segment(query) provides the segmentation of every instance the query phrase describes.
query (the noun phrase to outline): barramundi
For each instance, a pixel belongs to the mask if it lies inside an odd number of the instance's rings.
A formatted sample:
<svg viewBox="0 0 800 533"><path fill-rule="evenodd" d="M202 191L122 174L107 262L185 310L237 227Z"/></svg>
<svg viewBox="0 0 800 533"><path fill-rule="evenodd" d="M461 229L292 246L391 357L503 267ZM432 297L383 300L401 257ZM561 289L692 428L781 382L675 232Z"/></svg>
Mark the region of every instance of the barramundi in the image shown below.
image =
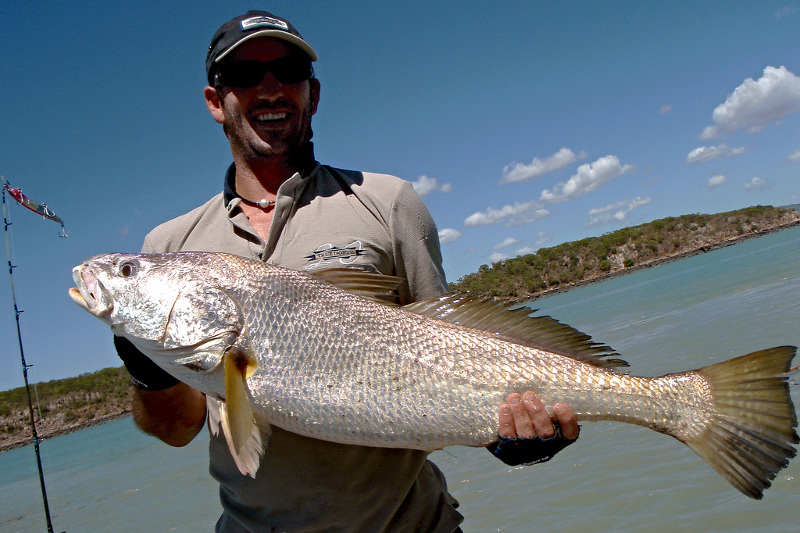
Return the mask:
<svg viewBox="0 0 800 533"><path fill-rule="evenodd" d="M797 417L789 393L787 373L797 348L789 346L773 347L696 370L649 378L630 375L621 369L627 364L612 349L547 316L532 316L529 308L509 306L507 301L455 293L401 307L391 297L400 279L356 270L334 269L317 276L227 254L192 252L157 254L111 254L94 256L73 269L74 287L69 293L77 304L111 326L112 333L126 337L161 368L207 396L212 430L222 430L240 471L254 477L272 425L309 437L351 445L432 450L454 445L484 447L498 439L497 409L510 393L533 390L548 406L561 401L572 407L580 421L612 420L644 426L671 436L688 445L742 493L757 499L795 454Z"/></svg>

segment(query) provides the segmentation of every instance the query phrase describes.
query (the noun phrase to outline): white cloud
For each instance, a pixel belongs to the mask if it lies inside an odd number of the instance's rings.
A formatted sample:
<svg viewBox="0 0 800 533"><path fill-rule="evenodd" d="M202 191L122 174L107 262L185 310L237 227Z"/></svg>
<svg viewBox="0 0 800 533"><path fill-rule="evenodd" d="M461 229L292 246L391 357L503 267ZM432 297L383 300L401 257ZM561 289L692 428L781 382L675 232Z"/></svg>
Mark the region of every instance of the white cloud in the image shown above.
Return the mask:
<svg viewBox="0 0 800 533"><path fill-rule="evenodd" d="M724 144L721 144L717 146L702 146L693 150L687 155L686 160L687 163L702 163L718 159L734 157L745 153L749 150L744 147L731 148Z"/></svg>
<svg viewBox="0 0 800 533"><path fill-rule="evenodd" d="M559 203L568 201L596 190L602 185L632 170L634 166L628 165L621 166L619 160L615 155L609 155L598 159L594 163L581 165L575 174L566 182L560 182L551 190L544 189L541 194L541 199L550 203Z"/></svg>
<svg viewBox="0 0 800 533"><path fill-rule="evenodd" d="M538 249L528 246L524 247L516 250L515 253L517 255L523 255L535 253Z"/></svg>
<svg viewBox="0 0 800 533"><path fill-rule="evenodd" d="M665 115L671 112L672 110L672 105L663 105L660 109L660 113L663 115Z"/></svg>
<svg viewBox="0 0 800 533"><path fill-rule="evenodd" d="M411 183L414 189L420 197L424 197L433 192L439 190L443 192L449 192L453 190L452 184L444 184L440 187L436 178L430 178L422 174L416 181L412 181Z"/></svg>
<svg viewBox="0 0 800 533"><path fill-rule="evenodd" d="M497 250L518 244L519 240L510 237L506 239L501 243L493 247L493 250Z"/></svg>
<svg viewBox="0 0 800 533"><path fill-rule="evenodd" d="M580 159L587 157L587 155L583 150L577 156L571 149L564 147L552 155L544 159L534 158L531 164L514 163L504 168L501 183L529 181L539 177L544 174L556 171L567 166Z"/></svg>
<svg viewBox="0 0 800 533"><path fill-rule="evenodd" d="M770 183L766 179L759 177L753 177L751 180L744 188L745 191L764 190L770 187Z"/></svg>
<svg viewBox="0 0 800 533"><path fill-rule="evenodd" d="M632 200L623 201L608 205L604 207L600 208L594 208L589 211L589 215L592 216L613 211L622 207L639 204L643 205L650 202L651 198L649 198L644 202L642 198L638 197L636 199Z"/></svg>
<svg viewBox="0 0 800 533"><path fill-rule="evenodd" d="M489 256L489 261L493 263L501 261L508 259L508 256L504 254L497 252L493 253Z"/></svg>
<svg viewBox="0 0 800 533"><path fill-rule="evenodd" d="M425 175L421 175L416 181L411 182L414 189L421 197L423 197L434 191L438 189L437 178L429 178Z"/></svg>
<svg viewBox="0 0 800 533"><path fill-rule="evenodd" d="M729 95L726 100L713 111L712 118L714 125L706 127L701 135L701 139L710 139L742 129L751 133L758 133L770 122L779 121L791 114L800 111L800 79L783 66L778 68L767 66L763 72L763 76L756 81L749 77Z"/></svg>
<svg viewBox="0 0 800 533"><path fill-rule="evenodd" d="M708 188L711 189L721 185L727 182L727 178L723 175L715 175L710 178L707 183Z"/></svg>
<svg viewBox="0 0 800 533"><path fill-rule="evenodd" d="M470 227L487 225L500 223L508 220L510 224L524 224L550 216L550 212L540 207L533 202L527 202L525 203L516 203L513 205L506 205L500 209L488 208L486 212L476 212L469 216L465 221L465 226Z"/></svg>
<svg viewBox="0 0 800 533"><path fill-rule="evenodd" d="M786 158L790 161L791 161L795 162L800 161L800 149L798 149L794 151Z"/></svg>
<svg viewBox="0 0 800 533"><path fill-rule="evenodd" d="M452 228L444 228L438 232L439 239L441 244L445 244L449 243L454 242L460 238L463 234L457 230Z"/></svg>
<svg viewBox="0 0 800 533"><path fill-rule="evenodd" d="M620 222L625 220L630 212L640 207L648 204L652 201L652 197L645 198L637 197L637 198L608 205L602 208L591 209L589 213L590 219L589 226L597 226L606 224L615 221Z"/></svg>
<svg viewBox="0 0 800 533"><path fill-rule="evenodd" d="M793 6L784 6L783 8L775 12L775 18L779 20L783 19L784 17L788 17L793 15L797 12L797 8Z"/></svg>

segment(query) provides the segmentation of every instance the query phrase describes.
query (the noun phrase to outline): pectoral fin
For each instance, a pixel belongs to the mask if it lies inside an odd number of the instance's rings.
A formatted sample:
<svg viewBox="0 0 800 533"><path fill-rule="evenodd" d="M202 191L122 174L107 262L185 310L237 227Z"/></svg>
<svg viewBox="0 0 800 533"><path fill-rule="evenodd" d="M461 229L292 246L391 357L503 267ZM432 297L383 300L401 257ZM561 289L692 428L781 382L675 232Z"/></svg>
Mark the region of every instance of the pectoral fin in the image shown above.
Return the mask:
<svg viewBox="0 0 800 533"><path fill-rule="evenodd" d="M246 350L233 346L224 354L225 396L225 403L220 406L219 418L230 451L241 473L254 477L259 464L262 447L260 431L256 423L247 390L247 378L255 369L255 361Z"/></svg>

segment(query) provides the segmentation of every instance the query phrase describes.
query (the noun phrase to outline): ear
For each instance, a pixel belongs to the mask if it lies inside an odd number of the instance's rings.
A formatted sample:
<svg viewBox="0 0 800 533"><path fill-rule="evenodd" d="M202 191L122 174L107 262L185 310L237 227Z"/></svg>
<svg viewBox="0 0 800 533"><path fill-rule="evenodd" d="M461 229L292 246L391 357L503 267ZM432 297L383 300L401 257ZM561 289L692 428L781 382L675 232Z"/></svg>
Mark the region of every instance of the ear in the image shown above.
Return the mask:
<svg viewBox="0 0 800 533"><path fill-rule="evenodd" d="M312 115L316 113L320 97L320 81L316 78L312 78L309 80L310 84L310 91L311 107Z"/></svg>
<svg viewBox="0 0 800 533"><path fill-rule="evenodd" d="M204 89L204 95L208 109L215 121L220 124L224 124L225 120L220 96L216 89L211 86L206 86Z"/></svg>

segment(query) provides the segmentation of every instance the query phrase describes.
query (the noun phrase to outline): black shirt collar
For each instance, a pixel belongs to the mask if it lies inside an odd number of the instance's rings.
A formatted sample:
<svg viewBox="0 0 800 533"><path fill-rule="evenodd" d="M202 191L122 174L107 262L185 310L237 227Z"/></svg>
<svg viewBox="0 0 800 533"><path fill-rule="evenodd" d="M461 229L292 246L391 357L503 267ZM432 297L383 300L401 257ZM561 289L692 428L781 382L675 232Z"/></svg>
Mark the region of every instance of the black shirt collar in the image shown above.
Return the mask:
<svg viewBox="0 0 800 533"><path fill-rule="evenodd" d="M298 168L298 172L304 177L309 175L316 166L316 161L314 156L313 143L309 142L299 150L294 159L296 163L295 168ZM232 163L227 170L225 176L223 189L225 205L228 206L233 199L239 197L235 190L235 165Z"/></svg>

